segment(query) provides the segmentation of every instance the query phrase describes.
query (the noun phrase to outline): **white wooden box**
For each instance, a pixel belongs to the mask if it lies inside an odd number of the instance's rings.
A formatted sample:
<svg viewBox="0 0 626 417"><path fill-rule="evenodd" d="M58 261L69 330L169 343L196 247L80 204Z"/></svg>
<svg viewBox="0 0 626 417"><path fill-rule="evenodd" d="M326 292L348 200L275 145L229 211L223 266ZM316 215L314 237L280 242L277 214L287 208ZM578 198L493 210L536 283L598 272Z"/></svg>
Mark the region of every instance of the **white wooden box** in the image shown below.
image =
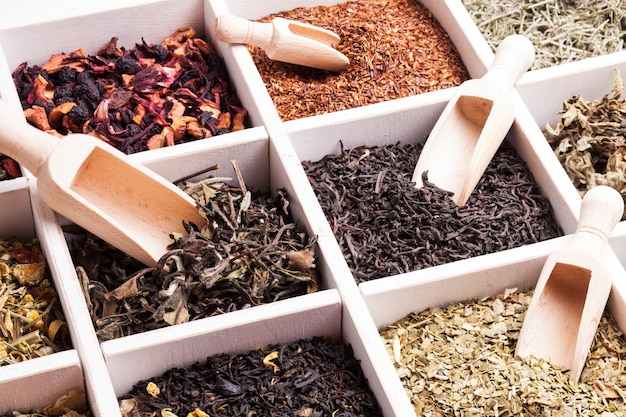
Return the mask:
<svg viewBox="0 0 626 417"><path fill-rule="evenodd" d="M173 181L219 162L221 170L211 175L235 177L229 161L235 158L248 186L271 192L280 187L288 191L294 216L310 235L318 235L317 253L322 282L318 293L102 343L97 341L56 215L40 200L35 179L29 177L0 183L0 202L12 208L32 207L33 220L2 217L0 225L19 234L39 234L68 318L76 349L57 355L54 363L44 361L0 371L0 408L35 408L48 404L56 392L41 390L42 396L20 397L20 389L28 389L56 372L59 390L85 385L94 417L119 416L116 397L129 389L132 383L175 366L183 366L216 353L235 352L322 334L351 344L386 417L414 415L412 409L376 329L411 312L480 296L493 295L507 287L531 288L548 253L567 244L570 236L356 285L300 163L304 160L315 160L340 151L339 140L346 147L424 141L455 89L449 89L339 112L282 123L246 47L216 42L239 96L250 115L252 128L210 139L129 156ZM45 0L0 7L0 97L19 107L10 72L20 63L41 64L52 54L82 48L92 53L115 35L119 45L130 47L142 39L157 43L181 26L192 26L207 40L211 40L216 15L228 12L252 19L295 7L336 4L337 0L107 0L62 0L63 5ZM549 198L557 221L568 235L575 231L581 200L540 132L546 122L554 123L562 101L579 92L587 99L599 98L611 88L615 74L612 68L626 69L626 56L620 53L524 74L518 81L516 121L507 138L529 166L542 192ZM459 0L424 0L457 47L472 77L481 77L493 61L493 54ZM606 258L616 279L608 304L622 329L626 329L625 279L622 264L626 264L626 225L622 223L615 229Z"/></svg>

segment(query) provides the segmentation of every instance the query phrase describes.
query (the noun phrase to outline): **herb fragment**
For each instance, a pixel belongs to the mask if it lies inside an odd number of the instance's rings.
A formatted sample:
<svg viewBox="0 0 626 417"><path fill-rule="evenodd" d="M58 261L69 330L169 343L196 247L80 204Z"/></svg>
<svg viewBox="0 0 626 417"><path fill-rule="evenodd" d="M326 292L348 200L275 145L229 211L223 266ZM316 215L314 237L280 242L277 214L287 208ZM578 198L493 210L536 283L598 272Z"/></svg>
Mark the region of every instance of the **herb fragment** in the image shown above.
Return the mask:
<svg viewBox="0 0 626 417"><path fill-rule="evenodd" d="M608 313L603 316L579 383L574 385L563 369L555 367L544 361L533 358L522 359L514 356L516 342L533 291L518 292L512 289L493 297L452 304L446 307L437 307L410 314L392 325L380 328L380 334L401 380L419 415L442 416L473 415L496 416L526 415L533 416L626 416L626 378L623 373L626 345L622 333Z"/></svg>
<svg viewBox="0 0 626 417"><path fill-rule="evenodd" d="M37 240L25 242L9 239L0 239L0 366L7 365L50 354L71 348L71 342L65 318L55 290L51 282L46 263Z"/></svg>
<svg viewBox="0 0 626 417"><path fill-rule="evenodd" d="M223 354L210 357L203 363L197 362L187 368L174 368L147 381L139 381L131 391L120 398L120 408L123 417L146 417L156 415L201 417L250 416L339 416L368 417L382 416L376 400L349 345L339 344L319 337L290 343L271 345L264 349L237 354ZM160 393L156 398L145 390L149 386L156 386ZM274 366L265 366L267 355L272 355Z"/></svg>
<svg viewBox="0 0 626 417"><path fill-rule="evenodd" d="M432 185L416 189L411 177L423 145L399 144L376 147L361 146L346 150L339 155L328 155L317 162L303 161L303 166L348 263L358 283L534 243L562 235L562 230L553 217L549 202L541 193L526 165L506 142L497 152L470 198L466 206L458 207L444 191Z"/></svg>
<svg viewBox="0 0 626 417"><path fill-rule="evenodd" d="M189 237L176 235L169 250L154 268L147 268L88 233L70 241L70 250L83 286L97 334L101 340L105 340L229 312L317 291L318 279L315 262L315 238L311 238L298 228L291 218L288 198L283 190L278 190L274 198L227 185L225 178L210 178L198 183L187 183L186 190L199 204L201 212L208 220L202 231L188 224Z"/></svg>

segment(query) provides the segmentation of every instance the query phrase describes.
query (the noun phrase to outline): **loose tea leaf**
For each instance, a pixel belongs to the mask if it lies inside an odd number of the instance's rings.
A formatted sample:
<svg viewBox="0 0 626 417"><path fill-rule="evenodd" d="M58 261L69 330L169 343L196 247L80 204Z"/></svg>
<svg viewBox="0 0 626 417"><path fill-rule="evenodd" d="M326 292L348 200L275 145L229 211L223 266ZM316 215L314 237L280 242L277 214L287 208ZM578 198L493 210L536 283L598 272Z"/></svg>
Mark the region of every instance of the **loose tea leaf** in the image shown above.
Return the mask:
<svg viewBox="0 0 626 417"><path fill-rule="evenodd" d="M416 189L411 177L423 145L399 144L376 147L362 146L343 151L341 155L328 155L316 162L304 161L303 166L348 263L358 283L538 242L562 235L562 230L553 218L549 202L541 193L526 165L506 142L495 155L465 207L458 207L444 191L429 183L425 188Z"/></svg>
<svg viewBox="0 0 626 417"><path fill-rule="evenodd" d="M49 272L38 241L34 240L25 242L11 239L0 239L0 366L7 365L50 354L71 348L71 342L66 320L50 277Z"/></svg>
<svg viewBox="0 0 626 417"><path fill-rule="evenodd" d="M555 127L546 124L544 134L574 185L582 196L590 189L598 185L607 185L619 191L622 195L626 195L626 127L626 101L620 98L625 88L622 79L618 71L615 80L613 89L600 100L590 101L585 100L578 94L564 101L560 120Z"/></svg>
<svg viewBox="0 0 626 417"><path fill-rule="evenodd" d="M314 248L316 241L298 228L291 217L288 197L282 189L273 197L226 185L226 178L210 178L197 183L187 183L185 190L201 205L201 213L209 220L202 231L188 224L189 237L175 235L170 249L153 268L145 268L131 258L88 233L70 241L70 250L83 286L98 338L105 340L242 309L316 291L318 283Z"/></svg>
<svg viewBox="0 0 626 417"><path fill-rule="evenodd" d="M83 133L93 135L128 154L206 138L243 129L249 126L246 110L242 108L229 79L224 62L211 44L196 36L194 28L181 28L159 44L138 43L130 50L117 46L117 37L113 38L94 55L88 55L81 49L68 53L54 54L46 63L29 67L25 61L14 70L13 77L27 121L40 129L55 134Z"/></svg>
<svg viewBox="0 0 626 417"><path fill-rule="evenodd" d="M341 42L336 48L350 60L349 68L339 74L270 60L261 48L249 47L251 53L280 117L285 121L343 110L456 86L468 79L469 75L455 47L442 27L429 10L416 0L350 0L331 6L302 7L264 17L261 21L268 21L277 16L315 25L333 31L341 37Z"/></svg>
<svg viewBox="0 0 626 417"><path fill-rule="evenodd" d="M349 345L336 344L319 337L286 344L269 346L264 349L238 354L223 354L210 357L204 363L198 362L186 368L174 368L159 376L137 383L130 392L120 398L120 408L123 417L137 417L161 415L166 409L169 417L200 416L220 417L233 416L288 416L311 417L332 416L373 417L382 415L376 400ZM145 388L155 384L160 392L156 397L148 393Z"/></svg>
<svg viewBox="0 0 626 417"><path fill-rule="evenodd" d="M623 0L590 1L575 0L462 0L480 31L494 51L508 35L519 34L526 36L535 45L536 53L532 69L545 68L563 63L577 61L594 56L604 55L622 50L626 36L626 11Z"/></svg>
<svg viewBox="0 0 626 417"><path fill-rule="evenodd" d="M626 358L626 344L622 332L607 312L603 316L579 383L574 385L564 369L555 367L544 361L532 357L524 359L514 356L516 342L533 291L518 292L513 288L495 297L452 304L446 307L438 307L410 314L392 325L381 328L380 333L400 378L419 415L442 416L463 416L467 415L498 416L526 415L531 416L626 416L626 377L623 372L623 362Z"/></svg>

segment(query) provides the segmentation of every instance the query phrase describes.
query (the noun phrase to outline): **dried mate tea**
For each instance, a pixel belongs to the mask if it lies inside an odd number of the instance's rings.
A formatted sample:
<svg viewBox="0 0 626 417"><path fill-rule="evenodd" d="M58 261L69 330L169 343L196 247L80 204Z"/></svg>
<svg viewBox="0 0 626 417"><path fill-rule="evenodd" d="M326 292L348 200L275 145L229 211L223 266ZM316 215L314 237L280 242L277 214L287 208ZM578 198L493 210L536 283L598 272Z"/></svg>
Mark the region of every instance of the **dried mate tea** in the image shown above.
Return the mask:
<svg viewBox="0 0 626 417"><path fill-rule="evenodd" d="M228 185L229 178L210 178L197 183L188 182L185 189L198 203L204 216L209 220L201 231L189 224L189 237L175 236L169 250L153 268L147 268L87 232L70 241L70 248L98 336L102 341L272 302L317 291L318 277L315 262L315 237L310 237L295 224L291 216L288 198L284 190L277 190L274 197L247 190L243 183L238 187Z"/></svg>
<svg viewBox="0 0 626 417"><path fill-rule="evenodd" d="M320 337L290 343L271 345L266 348L238 354L221 354L210 357L203 363L197 362L186 368L174 368L149 380L138 382L131 391L120 398L120 408L123 417L146 417L155 415L208 417L245 416L298 416L302 417L335 416L368 417L383 416L376 399L369 388L358 361L354 356L350 345L334 343Z"/></svg>
<svg viewBox="0 0 626 417"><path fill-rule="evenodd" d="M261 48L249 47L254 61L273 101L279 115L284 121L338 111L457 86L468 79L469 75L456 49L440 24L422 3L417 0L351 0L330 6L301 7L267 16L259 20L268 22L277 16L310 24L333 31L341 37L341 43L336 48L351 61L346 71L335 73L274 61L268 58Z"/></svg>
<svg viewBox="0 0 626 417"><path fill-rule="evenodd" d="M376 147L361 146L342 151L341 155L328 155L316 162L304 161L303 166L357 283L416 270L537 242L563 235L562 230L553 217L550 203L541 193L526 165L508 143L504 142L492 160L465 207L458 207L446 192L429 183L417 190L411 178L423 144L399 144Z"/></svg>
<svg viewBox="0 0 626 417"><path fill-rule="evenodd" d="M580 0L461 0L474 20L478 28L494 51L504 38L513 34L521 34L530 39L535 46L536 54L532 69L539 69L623 50L626 33L626 9L623 0L590 1Z"/></svg>
<svg viewBox="0 0 626 417"><path fill-rule="evenodd" d="M626 342L622 332L607 312L603 316L579 383L572 383L565 369L555 367L544 361L532 357L525 359L515 356L515 346L533 291L518 292L514 288L496 296L433 308L410 314L392 325L380 328L380 334L407 393L410 397L418 415L433 416L463 416L470 415L493 416L591 416L614 417L626 415L626 377L623 372L623 363L626 358Z"/></svg>
<svg viewBox="0 0 626 417"><path fill-rule="evenodd" d="M12 364L47 355L71 348L71 341L66 321L57 294L51 281L46 263L37 240L23 241L1 238L0 243L0 366Z"/></svg>
<svg viewBox="0 0 626 417"><path fill-rule="evenodd" d="M588 101L579 95L575 95L564 101L559 122L554 126L546 125L544 134L574 185L582 196L590 189L598 185L607 185L619 191L622 195L626 195L626 127L626 101L621 98L624 88L621 76L617 71L613 89L600 100Z"/></svg>
<svg viewBox="0 0 626 417"><path fill-rule="evenodd" d="M194 28L180 28L160 44L136 43L132 49L117 46L117 38L113 37L93 55L88 55L81 49L68 53L55 53L45 64L29 66L24 62L13 71L13 77L27 121L42 130L61 135L80 133L94 135L127 154L203 139L249 127L246 110L242 107L229 80L225 65L213 45L196 36Z"/></svg>
<svg viewBox="0 0 626 417"><path fill-rule="evenodd" d="M32 410L26 413L18 411L8 411L2 415L5 417L89 417L92 415L88 408L86 394L82 389L74 389L59 398L53 403L48 405L41 410Z"/></svg>

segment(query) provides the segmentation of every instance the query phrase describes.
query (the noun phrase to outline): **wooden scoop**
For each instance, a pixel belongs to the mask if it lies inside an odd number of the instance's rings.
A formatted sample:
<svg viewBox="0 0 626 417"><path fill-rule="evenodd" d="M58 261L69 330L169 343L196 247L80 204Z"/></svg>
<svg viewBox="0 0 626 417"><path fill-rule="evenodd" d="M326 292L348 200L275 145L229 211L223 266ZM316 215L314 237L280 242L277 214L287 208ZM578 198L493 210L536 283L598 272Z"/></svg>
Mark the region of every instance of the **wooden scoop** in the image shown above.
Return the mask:
<svg viewBox="0 0 626 417"><path fill-rule="evenodd" d="M624 202L619 192L607 186L596 186L587 192L583 199L578 227L574 236L566 248L553 252L547 259L542 270L522 326L516 348L516 355L522 357L533 356L569 370L569 375L572 381L577 382L580 376L602 315L611 289L612 280L602 260L606 242L612 230L623 214Z"/></svg>
<svg viewBox="0 0 626 417"><path fill-rule="evenodd" d="M232 15L222 15L217 17L215 32L216 39L229 43L251 44L264 49L268 57L273 60L331 71L338 72L345 70L349 64L349 59L334 48L340 43L340 37L331 31L311 25L282 18L274 18L271 23L254 22Z"/></svg>
<svg viewBox="0 0 626 417"><path fill-rule="evenodd" d="M428 181L442 189L453 192L452 199L460 206L464 206L514 121L515 114L513 92L518 77L530 67L534 58L534 46L525 36L513 35L504 39L496 50L494 63L487 73L480 79L469 80L460 85L433 128L426 142L415 168L412 180L418 188L423 187L422 174L427 171Z"/></svg>
<svg viewBox="0 0 626 417"><path fill-rule="evenodd" d="M42 198L52 209L136 259L149 266L155 265L172 241L169 235L173 232L185 233L182 222L192 222L201 227L207 222L200 215L193 199L173 184L142 165L132 163L126 155L93 136L74 133L61 139L29 125L9 108L4 101L0 99L0 152L13 158L37 177L37 187Z"/></svg>

